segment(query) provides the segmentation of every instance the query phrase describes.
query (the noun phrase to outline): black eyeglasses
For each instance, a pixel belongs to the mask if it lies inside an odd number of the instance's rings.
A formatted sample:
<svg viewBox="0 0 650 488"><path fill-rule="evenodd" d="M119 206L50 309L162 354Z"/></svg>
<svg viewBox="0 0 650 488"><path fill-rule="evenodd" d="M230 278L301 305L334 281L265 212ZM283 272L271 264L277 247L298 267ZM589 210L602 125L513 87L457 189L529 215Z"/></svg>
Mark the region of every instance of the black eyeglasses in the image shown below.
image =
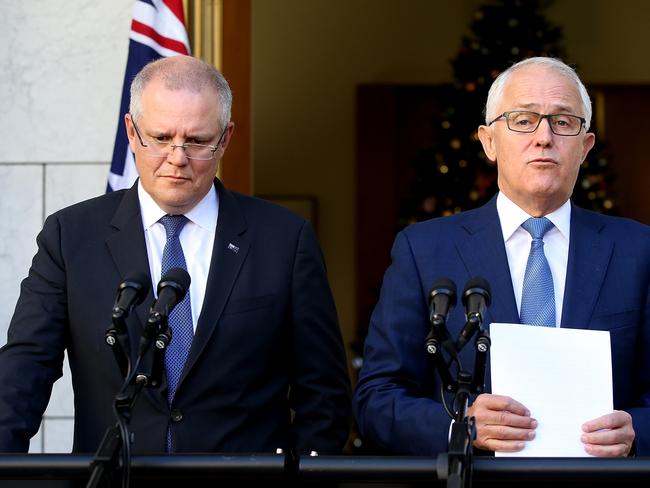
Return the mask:
<svg viewBox="0 0 650 488"><path fill-rule="evenodd" d="M154 157L167 157L171 152L177 148L183 148L185 154L188 159L199 160L209 160L213 158L215 153L218 149L224 137L227 128L227 124L222 132L216 145L210 145L195 143L190 143L186 142L179 145L173 144L169 137L164 136L153 138L143 138L132 116L131 119L137 135L142 147L146 149L149 154ZM148 144L143 141L146 140Z"/></svg>
<svg viewBox="0 0 650 488"><path fill-rule="evenodd" d="M562 136L576 136L581 132L582 128L586 123L586 119L575 115L567 114L542 114L530 111L506 111L488 123L488 127L501 118L505 119L509 130L522 133L531 133L536 131L543 119L547 119L551 130L554 134Z"/></svg>

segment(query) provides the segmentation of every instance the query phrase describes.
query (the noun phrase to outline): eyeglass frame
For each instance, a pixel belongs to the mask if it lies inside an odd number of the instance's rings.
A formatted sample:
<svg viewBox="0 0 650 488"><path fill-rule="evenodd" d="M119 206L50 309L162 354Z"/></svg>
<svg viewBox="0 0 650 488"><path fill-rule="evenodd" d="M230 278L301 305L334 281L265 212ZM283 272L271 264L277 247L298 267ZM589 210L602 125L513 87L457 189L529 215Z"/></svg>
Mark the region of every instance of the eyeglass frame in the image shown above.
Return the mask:
<svg viewBox="0 0 650 488"><path fill-rule="evenodd" d="M179 145L171 143L166 145L166 148L172 149L168 153L170 154L177 148L183 148L186 158L201 161L208 161L214 158L214 155L223 141L224 136L229 125L226 124L216 144L212 145L184 142L183 144ZM210 148L211 153L211 157L204 159L198 159L194 157L189 157L186 151L187 147L201 147ZM132 122L140 143L142 147L153 149L152 147L144 143L141 133L132 115L131 116L131 122ZM158 157L165 157L168 155L161 155Z"/></svg>
<svg viewBox="0 0 650 488"><path fill-rule="evenodd" d="M507 128L511 131L519 133L534 133L539 127L543 119L547 119L551 132L556 135L566 137L575 137L579 135L582 130L586 125L586 119L582 117L572 114L559 113L557 114L542 114L537 112L525 110L514 110L512 111L506 111L501 114L488 123L487 126L491 126L495 122L503 118L506 122ZM513 113L530 113L539 116L538 122L534 129L529 131L524 131L511 128L509 124L509 116ZM580 121L579 130L574 134L562 134L555 131L551 122L551 118L557 116L566 116L576 118Z"/></svg>

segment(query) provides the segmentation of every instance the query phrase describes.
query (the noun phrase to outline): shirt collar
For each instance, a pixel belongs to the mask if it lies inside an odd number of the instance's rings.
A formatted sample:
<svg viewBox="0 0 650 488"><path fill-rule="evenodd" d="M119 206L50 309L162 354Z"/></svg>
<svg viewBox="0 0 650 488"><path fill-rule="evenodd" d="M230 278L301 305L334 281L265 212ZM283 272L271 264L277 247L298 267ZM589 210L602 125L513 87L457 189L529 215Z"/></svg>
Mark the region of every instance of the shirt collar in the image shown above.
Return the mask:
<svg viewBox="0 0 650 488"><path fill-rule="evenodd" d="M531 216L509 199L503 192L499 192L497 199L497 209L504 239L507 242L520 227L522 223L531 217ZM547 215L544 216L549 219L564 238L568 241L570 234L570 229L571 207L570 200L567 200L561 207Z"/></svg>
<svg viewBox="0 0 650 488"><path fill-rule="evenodd" d="M189 211L183 214L193 223L209 231L214 233L216 229L218 212L218 194L213 184L210 191ZM141 180L138 180L138 195L144 228L148 229L155 224L166 214L156 203L151 196L142 186Z"/></svg>

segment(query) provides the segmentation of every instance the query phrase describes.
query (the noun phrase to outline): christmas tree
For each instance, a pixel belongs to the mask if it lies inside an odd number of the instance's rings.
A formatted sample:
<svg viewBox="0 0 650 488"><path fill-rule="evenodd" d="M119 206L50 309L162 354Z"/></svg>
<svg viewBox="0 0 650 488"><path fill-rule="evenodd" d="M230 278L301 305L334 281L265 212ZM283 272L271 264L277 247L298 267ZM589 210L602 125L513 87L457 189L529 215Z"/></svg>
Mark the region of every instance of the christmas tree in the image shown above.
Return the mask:
<svg viewBox="0 0 650 488"><path fill-rule="evenodd" d="M451 61L454 75L454 84L443 89L441 99L447 102L437 123L438 129L436 140L414 160L415 176L410 193L401 203L399 227L418 221L471 209L486 203L497 191L496 165L485 157L477 133L477 126L484 123L482 115L489 87L498 74L519 60L534 56L551 56L566 60L566 54L561 42L562 29L548 22L543 13L551 4L552 0L499 0L478 7L470 27L471 35L463 37L461 46L456 58ZM612 176L602 145L596 145L582 166L573 195L574 201L580 205L600 212L615 213L616 205L610 193Z"/></svg>

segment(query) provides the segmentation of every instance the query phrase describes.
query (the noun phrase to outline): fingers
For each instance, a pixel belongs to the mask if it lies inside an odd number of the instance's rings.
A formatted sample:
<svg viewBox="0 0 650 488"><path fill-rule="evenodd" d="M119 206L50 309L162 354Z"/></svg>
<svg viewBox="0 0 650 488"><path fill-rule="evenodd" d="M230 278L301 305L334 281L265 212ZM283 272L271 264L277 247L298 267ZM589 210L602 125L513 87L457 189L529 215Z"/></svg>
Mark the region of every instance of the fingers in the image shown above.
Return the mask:
<svg viewBox="0 0 650 488"><path fill-rule="evenodd" d="M627 426L631 427L632 423L632 419L629 413L622 411L615 411L584 423L582 427L584 432L592 432L604 429L618 429Z"/></svg>
<svg viewBox="0 0 650 488"><path fill-rule="evenodd" d="M525 442L534 438L535 434L534 430L537 426L537 420L530 418L530 413L524 405L509 397L497 395L484 394L478 396L473 404L468 410L468 415L475 418L477 436L474 442L475 447L492 451L515 452L524 448Z"/></svg>
<svg viewBox="0 0 650 488"><path fill-rule="evenodd" d="M585 423L582 427L584 432L581 439L585 446L585 451L592 455L602 457L616 457L627 456L631 449L635 437L635 433L632 424L632 417L626 412L620 411L616 411Z"/></svg>
<svg viewBox="0 0 650 488"><path fill-rule="evenodd" d="M500 395L487 394L483 394L478 396L472 405L469 410L473 408L483 408L498 411L508 411L521 416L528 416L531 414L524 405L509 397Z"/></svg>
<svg viewBox="0 0 650 488"><path fill-rule="evenodd" d="M506 426L484 425L482 431L477 430L477 438L475 445L478 443L480 448L494 451L509 452L516 452L522 450L525 446L525 442L535 439L535 431L531 429L521 428L515 428Z"/></svg>

